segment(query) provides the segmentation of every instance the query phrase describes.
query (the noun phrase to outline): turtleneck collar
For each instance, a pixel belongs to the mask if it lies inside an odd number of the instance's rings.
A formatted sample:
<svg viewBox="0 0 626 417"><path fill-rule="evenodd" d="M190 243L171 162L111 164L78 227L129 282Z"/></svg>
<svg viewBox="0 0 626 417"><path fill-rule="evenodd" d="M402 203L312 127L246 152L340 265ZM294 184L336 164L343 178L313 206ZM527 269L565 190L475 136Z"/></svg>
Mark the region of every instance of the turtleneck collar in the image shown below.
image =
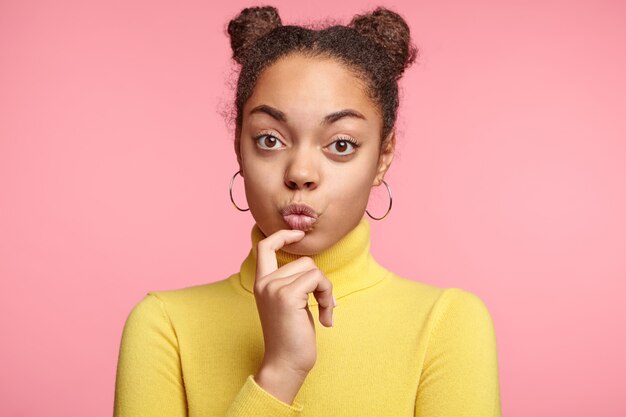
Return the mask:
<svg viewBox="0 0 626 417"><path fill-rule="evenodd" d="M319 253L310 256L318 267L333 284L333 293L336 299L374 285L383 280L389 272L376 262L370 252L370 224L367 218L363 217L354 229L349 232L333 245ZM266 237L255 222L251 232L251 240L252 246L248 255L242 263L240 270L240 283L248 292L253 293L256 271L257 243ZM297 259L302 256L289 253L281 249L276 252L277 263L279 268L288 263ZM308 305L317 305L317 300L310 292Z"/></svg>

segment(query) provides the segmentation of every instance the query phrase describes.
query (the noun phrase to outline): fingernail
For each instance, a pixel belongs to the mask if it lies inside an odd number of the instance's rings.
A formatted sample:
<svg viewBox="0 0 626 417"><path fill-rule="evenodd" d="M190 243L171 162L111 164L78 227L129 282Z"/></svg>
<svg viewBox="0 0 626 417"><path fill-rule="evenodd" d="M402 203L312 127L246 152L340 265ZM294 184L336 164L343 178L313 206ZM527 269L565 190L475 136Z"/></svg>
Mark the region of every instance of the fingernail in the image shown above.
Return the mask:
<svg viewBox="0 0 626 417"><path fill-rule="evenodd" d="M332 298L333 300L334 306L337 306L337 304L334 294L332 294Z"/></svg>

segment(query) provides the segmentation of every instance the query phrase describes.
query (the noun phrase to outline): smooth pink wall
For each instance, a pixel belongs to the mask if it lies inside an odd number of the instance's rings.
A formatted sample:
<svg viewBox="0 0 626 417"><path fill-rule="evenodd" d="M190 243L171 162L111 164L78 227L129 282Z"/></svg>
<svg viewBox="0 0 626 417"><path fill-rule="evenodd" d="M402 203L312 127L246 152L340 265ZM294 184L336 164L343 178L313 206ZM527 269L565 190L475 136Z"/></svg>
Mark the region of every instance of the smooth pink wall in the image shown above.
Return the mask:
<svg viewBox="0 0 626 417"><path fill-rule="evenodd" d="M398 153L387 178L395 196L392 212L381 222L372 221L372 251L382 264L404 276L438 286L466 288L480 296L491 311L497 331L503 415L510 416L626 416L626 220L626 84L625 3L560 1L302 2L274 1L286 25L332 16L346 24L353 15L380 4L397 9L408 21L421 52L420 62L408 70L402 84ZM230 132L220 114L232 97L226 83L232 79L229 44L222 28L241 8L259 3L230 1L225 9L204 1L1 1L0 10L0 416L109 416L112 412L116 360L122 328L129 310L149 290L172 289L215 281L236 272L249 247L250 214L236 211L228 198L229 179L237 169ZM370 213L383 214L387 197L381 188L371 200ZM235 196L240 205L246 206L239 176Z"/></svg>

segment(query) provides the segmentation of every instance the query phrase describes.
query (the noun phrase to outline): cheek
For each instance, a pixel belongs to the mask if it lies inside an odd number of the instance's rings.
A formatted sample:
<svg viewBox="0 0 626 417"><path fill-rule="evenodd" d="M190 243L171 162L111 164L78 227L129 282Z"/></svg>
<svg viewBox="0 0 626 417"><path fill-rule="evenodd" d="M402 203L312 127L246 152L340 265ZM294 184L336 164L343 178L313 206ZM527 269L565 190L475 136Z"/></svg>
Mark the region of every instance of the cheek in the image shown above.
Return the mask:
<svg viewBox="0 0 626 417"><path fill-rule="evenodd" d="M251 207L255 207L259 208L266 207L272 207L273 197L279 194L282 183L282 177L280 177L280 170L273 166L265 164L255 160L244 165L245 175L245 190L247 198Z"/></svg>
<svg viewBox="0 0 626 417"><path fill-rule="evenodd" d="M372 160L368 160L356 167L344 176L342 181L338 182L333 186L334 190L334 199L337 204L347 211L364 211L368 203L369 197L372 190L372 183L376 173Z"/></svg>
<svg viewBox="0 0 626 417"><path fill-rule="evenodd" d="M266 195L270 191L272 187L271 183L263 174L255 172L254 170L248 170L246 176L245 185L246 195L254 197Z"/></svg>
<svg viewBox="0 0 626 417"><path fill-rule="evenodd" d="M254 149L250 149L252 145L248 144L242 144L241 149L243 159L242 166L245 174L246 192L253 194L259 194L264 193L275 187L276 179L280 174L278 166L269 159L260 157L256 154Z"/></svg>
<svg viewBox="0 0 626 417"><path fill-rule="evenodd" d="M372 179L369 174L365 175L366 170L364 166L362 169L358 169L351 173L338 178L333 179L328 188L333 200L343 205L352 205L356 204L360 206L363 201L367 201L371 188Z"/></svg>

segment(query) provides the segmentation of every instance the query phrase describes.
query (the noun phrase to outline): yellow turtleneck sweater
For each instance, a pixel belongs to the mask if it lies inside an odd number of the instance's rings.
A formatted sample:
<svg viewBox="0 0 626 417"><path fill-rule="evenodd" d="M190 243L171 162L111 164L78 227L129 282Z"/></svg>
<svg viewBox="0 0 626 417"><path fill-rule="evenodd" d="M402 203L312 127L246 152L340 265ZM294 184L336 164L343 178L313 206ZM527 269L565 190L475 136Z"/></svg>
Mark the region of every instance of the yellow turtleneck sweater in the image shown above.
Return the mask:
<svg viewBox="0 0 626 417"><path fill-rule="evenodd" d="M358 417L497 417L501 416L496 341L491 315L479 296L459 288L438 288L401 277L382 267L370 254L370 224L365 216L357 226L333 246L312 257L318 267L332 283L337 305L334 311L334 327L328 328L320 324L318 307L310 307L316 328L317 361L291 405L283 402L260 387L254 378L264 355L263 335L253 293L256 263L256 244L265 237L256 224L251 228L252 247L239 272L217 282L177 290L149 292L131 311L123 329L117 369L114 411L116 417L166 416L217 417L233 416L278 417L288 416ZM280 250L276 254L279 267L298 257ZM309 294L309 306L317 306L315 298Z"/></svg>

